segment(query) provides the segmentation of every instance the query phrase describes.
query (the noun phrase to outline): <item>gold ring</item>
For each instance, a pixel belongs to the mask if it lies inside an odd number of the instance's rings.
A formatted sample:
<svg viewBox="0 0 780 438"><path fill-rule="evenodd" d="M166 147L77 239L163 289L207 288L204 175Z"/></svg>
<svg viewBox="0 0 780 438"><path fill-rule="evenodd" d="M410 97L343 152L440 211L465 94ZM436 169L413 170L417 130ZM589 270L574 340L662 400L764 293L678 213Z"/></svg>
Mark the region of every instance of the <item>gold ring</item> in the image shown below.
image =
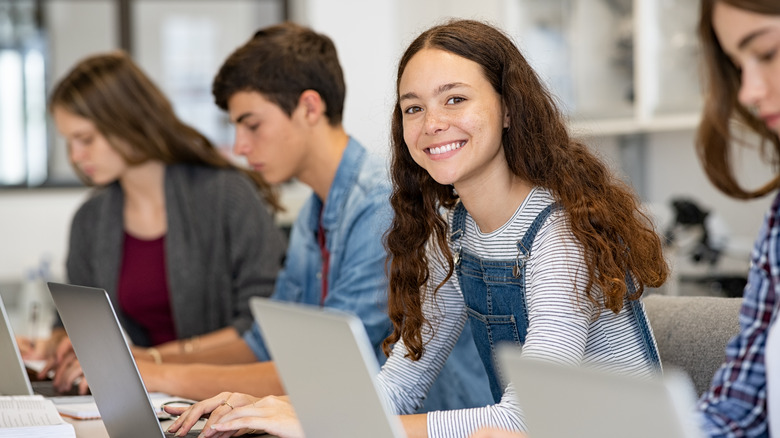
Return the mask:
<svg viewBox="0 0 780 438"><path fill-rule="evenodd" d="M248 431L248 434L252 435L256 433L256 429L252 429L251 431Z"/></svg>
<svg viewBox="0 0 780 438"><path fill-rule="evenodd" d="M221 403L224 405L226 405L232 409L234 409L234 407L226 400Z"/></svg>

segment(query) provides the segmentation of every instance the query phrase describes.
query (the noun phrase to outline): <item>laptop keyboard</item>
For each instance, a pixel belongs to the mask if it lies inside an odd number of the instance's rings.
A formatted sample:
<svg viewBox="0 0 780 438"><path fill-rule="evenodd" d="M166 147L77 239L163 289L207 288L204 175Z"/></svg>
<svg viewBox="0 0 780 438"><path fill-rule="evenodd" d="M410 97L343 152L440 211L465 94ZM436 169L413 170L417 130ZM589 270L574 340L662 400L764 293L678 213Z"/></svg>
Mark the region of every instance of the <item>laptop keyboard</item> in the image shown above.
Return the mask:
<svg viewBox="0 0 780 438"><path fill-rule="evenodd" d="M187 437L198 437L202 431L203 430L191 430L184 436ZM175 434L171 432L165 432L165 437L175 437Z"/></svg>
<svg viewBox="0 0 780 438"><path fill-rule="evenodd" d="M31 383L34 393L47 397L79 396L80 395L78 391L79 389L77 385L72 386L71 391L61 392L57 391L54 386L52 381L35 381Z"/></svg>

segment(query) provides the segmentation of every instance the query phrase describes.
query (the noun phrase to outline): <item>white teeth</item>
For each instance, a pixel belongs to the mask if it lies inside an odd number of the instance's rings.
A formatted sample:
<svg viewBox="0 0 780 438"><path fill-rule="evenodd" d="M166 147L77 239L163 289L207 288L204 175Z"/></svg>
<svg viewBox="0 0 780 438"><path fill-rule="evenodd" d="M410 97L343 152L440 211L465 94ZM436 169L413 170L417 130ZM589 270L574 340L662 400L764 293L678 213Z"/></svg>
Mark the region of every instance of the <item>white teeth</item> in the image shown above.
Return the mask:
<svg viewBox="0 0 780 438"><path fill-rule="evenodd" d="M467 142L464 141L460 142L455 142L438 147L428 149L431 155L436 155L445 153L454 150L461 148Z"/></svg>

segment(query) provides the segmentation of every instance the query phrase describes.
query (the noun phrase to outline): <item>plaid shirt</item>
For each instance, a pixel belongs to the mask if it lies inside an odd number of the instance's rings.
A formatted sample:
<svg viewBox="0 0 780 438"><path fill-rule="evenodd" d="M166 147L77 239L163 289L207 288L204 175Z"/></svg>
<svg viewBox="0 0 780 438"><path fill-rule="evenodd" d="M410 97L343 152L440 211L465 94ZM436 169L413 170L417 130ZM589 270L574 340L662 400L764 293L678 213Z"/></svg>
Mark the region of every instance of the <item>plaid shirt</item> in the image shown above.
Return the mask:
<svg viewBox="0 0 780 438"><path fill-rule="evenodd" d="M731 340L726 348L726 359L715 374L710 388L699 400L703 429L709 437L769 437L766 407L767 398L765 364L765 353L766 335L771 324L777 320L778 308L778 292L780 288L780 194L777 195L768 213L752 252L750 269L740 314L740 333Z"/></svg>

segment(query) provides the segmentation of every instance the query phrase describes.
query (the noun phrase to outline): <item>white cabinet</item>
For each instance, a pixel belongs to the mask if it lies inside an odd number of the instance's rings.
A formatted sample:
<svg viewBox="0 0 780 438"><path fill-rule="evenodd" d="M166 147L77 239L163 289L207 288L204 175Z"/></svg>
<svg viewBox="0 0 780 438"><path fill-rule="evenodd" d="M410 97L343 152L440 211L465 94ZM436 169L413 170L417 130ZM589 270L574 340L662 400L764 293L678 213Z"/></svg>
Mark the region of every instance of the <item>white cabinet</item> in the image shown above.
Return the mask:
<svg viewBox="0 0 780 438"><path fill-rule="evenodd" d="M506 0L505 5L504 27L515 39L522 51L559 99L562 107L570 118L574 132L599 135L624 134L694 128L698 122L701 103L698 73L699 69L697 33L698 2L675 0Z"/></svg>

